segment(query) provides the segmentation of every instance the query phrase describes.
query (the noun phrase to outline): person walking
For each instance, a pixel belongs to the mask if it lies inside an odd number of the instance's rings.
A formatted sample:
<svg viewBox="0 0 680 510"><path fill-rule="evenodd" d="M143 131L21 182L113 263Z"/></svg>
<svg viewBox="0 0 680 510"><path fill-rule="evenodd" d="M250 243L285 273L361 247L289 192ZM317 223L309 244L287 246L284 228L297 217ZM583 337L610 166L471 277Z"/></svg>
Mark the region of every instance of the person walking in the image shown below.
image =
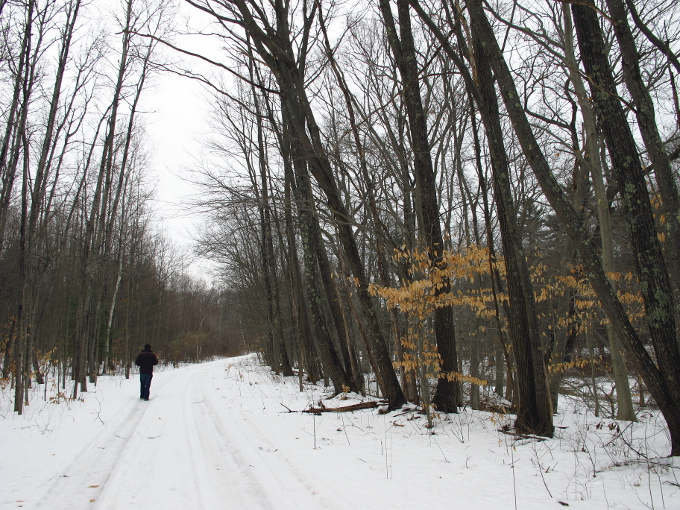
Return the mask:
<svg viewBox="0 0 680 510"><path fill-rule="evenodd" d="M149 401L151 380L153 376L153 366L158 364L158 360L155 354L151 349L150 344L145 344L144 348L137 357L135 361L135 364L140 367L140 399L147 401Z"/></svg>

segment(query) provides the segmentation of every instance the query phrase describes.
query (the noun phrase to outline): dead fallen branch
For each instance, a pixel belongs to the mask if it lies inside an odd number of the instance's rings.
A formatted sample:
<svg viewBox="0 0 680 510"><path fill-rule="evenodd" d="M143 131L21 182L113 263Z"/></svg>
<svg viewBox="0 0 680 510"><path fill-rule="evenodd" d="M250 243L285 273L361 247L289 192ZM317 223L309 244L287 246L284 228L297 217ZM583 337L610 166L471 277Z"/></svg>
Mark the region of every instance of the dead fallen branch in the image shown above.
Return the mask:
<svg viewBox="0 0 680 510"><path fill-rule="evenodd" d="M548 437L539 436L531 434L520 433L512 431L513 430L498 429L498 431L509 436L516 438L520 440L536 441L541 442L545 441Z"/></svg>
<svg viewBox="0 0 680 510"><path fill-rule="evenodd" d="M379 406L381 402L375 401L367 401L356 404L346 406L338 407L333 408L324 406L320 401L320 407L310 407L309 409L305 409L304 412L315 414L320 414L324 412L347 412L359 410L364 409L375 408Z"/></svg>

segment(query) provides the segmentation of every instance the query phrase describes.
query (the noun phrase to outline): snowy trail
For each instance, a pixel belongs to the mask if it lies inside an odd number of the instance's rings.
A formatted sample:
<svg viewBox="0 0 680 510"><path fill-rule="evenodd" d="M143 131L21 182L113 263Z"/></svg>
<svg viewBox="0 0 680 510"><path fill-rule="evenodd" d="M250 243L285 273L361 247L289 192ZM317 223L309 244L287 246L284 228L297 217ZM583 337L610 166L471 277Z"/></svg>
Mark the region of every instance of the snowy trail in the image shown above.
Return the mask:
<svg viewBox="0 0 680 510"><path fill-rule="evenodd" d="M151 400L146 402L130 397L129 406L106 423L105 430L92 442L83 447L82 451L45 492L36 504L35 508L107 510L145 508L258 509L291 509L303 507L335 508L315 494L315 490L290 460L282 457L266 436L239 406L229 406L229 400L221 393L215 391L215 384L229 384L223 377L224 363L218 362L187 367L170 373L157 374L152 382Z"/></svg>
<svg viewBox="0 0 680 510"><path fill-rule="evenodd" d="M76 402L55 393L62 388L36 388L25 415L13 414L10 392L0 386L0 510L20 509L45 510L305 510L461 508L484 510L533 510L568 507L580 510L680 508L680 458L667 459L666 428L656 413L640 413L638 423L624 423L593 416L575 400L562 399L562 410L555 418L558 434L551 440L513 437L500 431L514 416L466 410L454 415L436 417L436 429L428 430L424 416L408 408L382 415L377 409L317 415L301 412L323 400L330 408L361 402L359 395L329 397L323 386L304 383L301 391L298 379L276 375L259 363L255 354L178 368L160 366L152 382L150 402L138 400L139 378L104 377Z"/></svg>

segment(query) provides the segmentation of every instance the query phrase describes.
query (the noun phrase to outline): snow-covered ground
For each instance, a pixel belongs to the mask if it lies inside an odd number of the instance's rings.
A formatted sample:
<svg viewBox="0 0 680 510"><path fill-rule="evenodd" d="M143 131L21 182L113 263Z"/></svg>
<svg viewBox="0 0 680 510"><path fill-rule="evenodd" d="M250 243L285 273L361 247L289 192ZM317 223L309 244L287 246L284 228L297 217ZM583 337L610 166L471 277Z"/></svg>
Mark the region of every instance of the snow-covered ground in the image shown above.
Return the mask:
<svg viewBox="0 0 680 510"><path fill-rule="evenodd" d="M0 509L20 508L60 510L99 509L271 509L278 510L432 508L533 510L568 506L580 509L680 509L680 461L663 457L668 453L668 437L662 421L653 413L642 414L638 424L596 418L574 402L563 400L555 438L544 441L512 436L499 431L512 417L466 410L456 415L438 416L433 434L426 427L426 417L406 409L382 415L375 409L317 415L300 412L326 397L322 387L308 385L300 392L298 379L275 376L251 355L157 372L153 378L150 402L139 401L137 378L101 377L96 388L74 401L44 399L44 388L35 388L33 399L22 417L12 412L9 389L4 388L0 395ZM357 403L356 399L324 401L327 408Z"/></svg>

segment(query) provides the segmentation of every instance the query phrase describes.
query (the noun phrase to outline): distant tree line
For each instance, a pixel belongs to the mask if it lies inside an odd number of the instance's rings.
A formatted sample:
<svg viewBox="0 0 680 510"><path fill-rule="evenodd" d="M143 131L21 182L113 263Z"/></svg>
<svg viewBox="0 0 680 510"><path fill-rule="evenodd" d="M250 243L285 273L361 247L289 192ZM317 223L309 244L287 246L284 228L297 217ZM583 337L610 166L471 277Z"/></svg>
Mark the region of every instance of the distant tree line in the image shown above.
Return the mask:
<svg viewBox="0 0 680 510"><path fill-rule="evenodd" d="M21 413L33 382L42 383L47 372L75 397L102 374L118 368L130 374L130 361L141 346L150 342L165 361L197 361L214 355L240 353L243 345L233 292L209 288L189 274L187 260L155 229L142 123L144 95L159 64L154 62L157 42L134 35L137 30L162 36L170 31L172 10L162 2L130 0L100 6L79 0L1 0L0 5L0 342L3 380L14 389L15 411Z"/></svg>

